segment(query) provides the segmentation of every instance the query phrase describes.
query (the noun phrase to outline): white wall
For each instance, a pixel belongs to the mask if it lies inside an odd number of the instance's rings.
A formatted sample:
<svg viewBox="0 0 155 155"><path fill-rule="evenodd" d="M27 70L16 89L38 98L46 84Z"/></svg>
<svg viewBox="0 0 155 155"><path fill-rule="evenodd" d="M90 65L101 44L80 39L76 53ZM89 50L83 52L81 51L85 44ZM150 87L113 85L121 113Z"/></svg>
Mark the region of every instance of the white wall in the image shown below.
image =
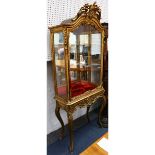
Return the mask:
<svg viewBox="0 0 155 155"><path fill-rule="evenodd" d="M94 3L94 0L48 0L47 9L47 21L48 21L47 25L50 26L57 25L61 23L64 20L68 18L74 17L82 6L86 3ZM49 133L58 129L61 127L55 115L55 100L53 99L54 95L53 84L52 74L52 70L51 65L48 65L47 70L47 133ZM101 22L108 22L108 0L95 0L100 7L102 11L101 20ZM75 112L73 117L75 119L81 116L86 113L86 109L84 107L83 109L79 109ZM49 32L47 29L47 53L48 57L47 60L51 60L51 57L49 43ZM61 110L61 112L60 112L65 124L67 124L67 117L66 112Z"/></svg>

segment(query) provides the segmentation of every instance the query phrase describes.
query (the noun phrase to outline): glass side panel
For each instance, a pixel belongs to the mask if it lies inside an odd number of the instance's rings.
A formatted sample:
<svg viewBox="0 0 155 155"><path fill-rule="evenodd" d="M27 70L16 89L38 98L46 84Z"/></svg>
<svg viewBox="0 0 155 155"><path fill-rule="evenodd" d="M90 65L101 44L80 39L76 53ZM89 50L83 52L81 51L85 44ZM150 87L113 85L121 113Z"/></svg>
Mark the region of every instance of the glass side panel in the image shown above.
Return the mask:
<svg viewBox="0 0 155 155"><path fill-rule="evenodd" d="M98 85L100 84L100 80L101 66L101 34L99 33L95 33L97 34L91 34L91 71L92 69L91 76L91 82L94 83L98 84Z"/></svg>
<svg viewBox="0 0 155 155"><path fill-rule="evenodd" d="M54 33L54 42L55 58L56 71L56 75L57 91L59 96L66 96L67 93L66 88L66 82L65 67L65 59L64 46L64 42L63 44L64 37L62 32L58 33Z"/></svg>
<svg viewBox="0 0 155 155"><path fill-rule="evenodd" d="M93 26L89 25L82 25L76 29L72 32L70 32L69 44L70 52L70 76L71 82L70 87L71 97L73 97L81 94L89 90L93 89L99 85L100 85L101 62L101 33L98 32Z"/></svg>

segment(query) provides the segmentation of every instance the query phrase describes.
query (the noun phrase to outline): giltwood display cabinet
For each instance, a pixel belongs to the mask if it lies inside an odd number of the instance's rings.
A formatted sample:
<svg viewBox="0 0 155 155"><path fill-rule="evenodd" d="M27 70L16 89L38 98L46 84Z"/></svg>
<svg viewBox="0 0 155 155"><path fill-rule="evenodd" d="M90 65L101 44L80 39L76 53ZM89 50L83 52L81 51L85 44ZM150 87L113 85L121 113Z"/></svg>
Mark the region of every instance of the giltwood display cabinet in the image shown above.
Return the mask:
<svg viewBox="0 0 155 155"><path fill-rule="evenodd" d="M64 124L62 119L60 115L60 108L64 109L67 113L69 129L70 137L70 151L73 152L73 113L77 107L87 107L87 117L89 122L88 112L91 105L96 102L97 98L103 98L103 103L100 110L102 111L105 105L106 100L104 94L105 91L103 87L103 63L104 41L104 28L100 22L101 15L101 11L99 7L95 3L91 5L86 4L82 7L74 18L63 21L60 25L49 27L50 33L50 41L52 57L54 82L55 90L55 94L56 106L55 113L62 126L62 138L64 135ZM101 123L100 116L99 114L99 123Z"/></svg>

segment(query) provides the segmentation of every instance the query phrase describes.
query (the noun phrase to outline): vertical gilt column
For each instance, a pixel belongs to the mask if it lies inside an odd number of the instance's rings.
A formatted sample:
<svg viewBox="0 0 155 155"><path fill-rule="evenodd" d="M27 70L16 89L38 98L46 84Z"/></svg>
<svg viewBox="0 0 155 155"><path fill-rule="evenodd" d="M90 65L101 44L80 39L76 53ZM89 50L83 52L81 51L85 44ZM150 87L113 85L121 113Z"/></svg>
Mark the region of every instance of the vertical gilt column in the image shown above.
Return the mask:
<svg viewBox="0 0 155 155"><path fill-rule="evenodd" d="M50 31L50 44L52 59L52 70L53 74L54 84L55 93L57 96L57 86L56 75L56 71L55 60L55 56L54 43L54 33L51 29Z"/></svg>
<svg viewBox="0 0 155 155"><path fill-rule="evenodd" d="M64 28L64 32L63 30L64 36L64 43L65 57L65 66L66 80L66 85L67 93L67 97L70 101L70 95L71 97L70 90L70 60L69 45L69 33L67 29L68 28Z"/></svg>
<svg viewBox="0 0 155 155"><path fill-rule="evenodd" d="M103 83L103 66L104 68L103 64L104 50L104 39L105 35L104 37L104 31L102 31L101 36L101 68L100 81L101 86Z"/></svg>

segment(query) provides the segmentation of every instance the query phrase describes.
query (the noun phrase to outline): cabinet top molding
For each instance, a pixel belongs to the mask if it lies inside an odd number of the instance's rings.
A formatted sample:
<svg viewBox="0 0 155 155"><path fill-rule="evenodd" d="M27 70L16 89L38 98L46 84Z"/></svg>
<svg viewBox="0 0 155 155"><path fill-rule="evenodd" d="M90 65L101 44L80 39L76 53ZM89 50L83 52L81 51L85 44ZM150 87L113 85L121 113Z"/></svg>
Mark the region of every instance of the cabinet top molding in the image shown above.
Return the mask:
<svg viewBox="0 0 155 155"><path fill-rule="evenodd" d="M88 3L84 5L84 6L80 8L79 12L77 14L72 20L73 21L77 20L80 16L88 16L89 18L96 17L99 21L101 18L101 8L100 10L99 6L96 5L96 2L92 3L94 4L89 5Z"/></svg>
<svg viewBox="0 0 155 155"><path fill-rule="evenodd" d="M62 21L60 25L52 26L47 27L50 29L57 28L58 28L62 26L70 26L76 24L74 23L79 23L80 20L81 22L81 18L82 19L84 23L87 19L87 23L88 21L91 22L92 20L96 20L99 24L101 17L101 10L100 8L96 3L95 1L93 4L88 4L88 3L81 7L76 16L72 18L64 20L65 21ZM100 26L102 27L101 24Z"/></svg>
<svg viewBox="0 0 155 155"><path fill-rule="evenodd" d="M86 4L82 7L80 9L76 16L73 18L68 19L61 22L63 23L60 24L69 24L76 21L81 17L89 18L90 19L95 18L100 21L101 17L101 8L100 10L99 6L96 5L96 2L90 5L88 3Z"/></svg>

